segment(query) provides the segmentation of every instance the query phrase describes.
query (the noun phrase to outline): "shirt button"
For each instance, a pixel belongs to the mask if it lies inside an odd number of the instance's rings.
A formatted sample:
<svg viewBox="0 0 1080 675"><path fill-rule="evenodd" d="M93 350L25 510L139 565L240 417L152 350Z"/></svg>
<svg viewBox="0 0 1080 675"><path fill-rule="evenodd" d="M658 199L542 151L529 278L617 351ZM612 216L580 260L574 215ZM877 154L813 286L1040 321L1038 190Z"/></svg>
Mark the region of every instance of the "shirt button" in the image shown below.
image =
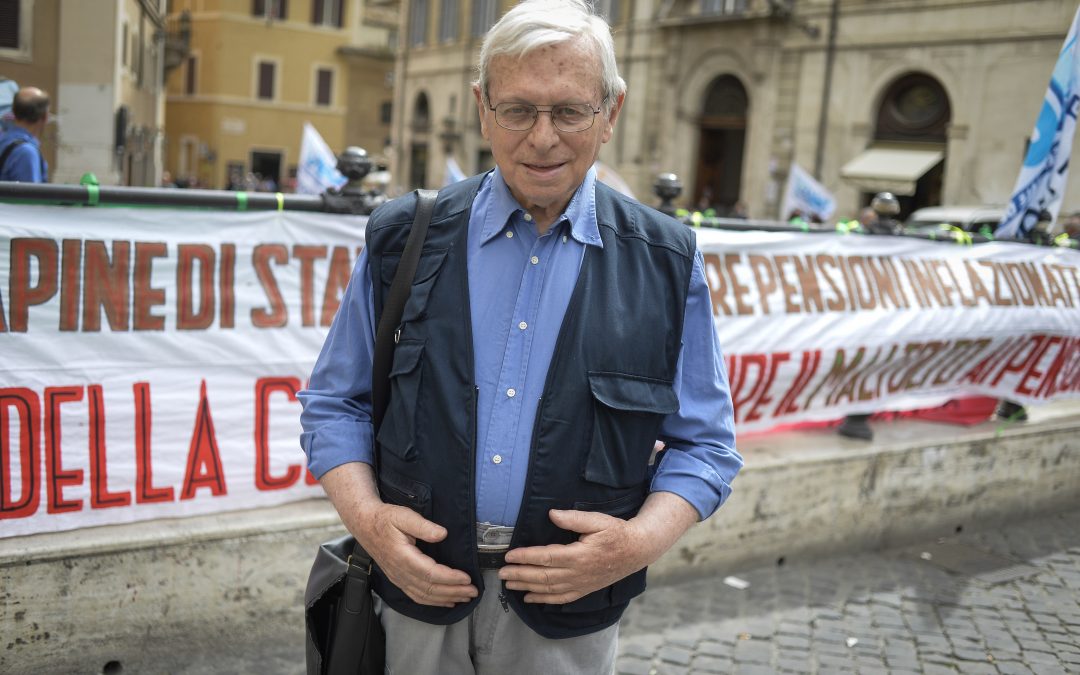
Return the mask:
<svg viewBox="0 0 1080 675"><path fill-rule="evenodd" d="M539 263L539 259L537 256L533 256L530 258L530 262L534 265L538 264Z"/></svg>
<svg viewBox="0 0 1080 675"><path fill-rule="evenodd" d="M506 237L509 238L513 238L514 235L512 231L507 231L506 233Z"/></svg>
<svg viewBox="0 0 1080 675"><path fill-rule="evenodd" d="M527 329L528 325L525 321L521 321L518 325L519 329L523 330Z"/></svg>
<svg viewBox="0 0 1080 675"><path fill-rule="evenodd" d="M502 462L502 458L500 454L495 454L492 458L493 463L495 464L499 464Z"/></svg>
<svg viewBox="0 0 1080 675"><path fill-rule="evenodd" d="M517 392L514 388L509 388L506 393L506 395L510 398L511 398L515 397Z"/></svg>
<svg viewBox="0 0 1080 675"><path fill-rule="evenodd" d="M523 217L525 221L530 222L534 219L533 218L528 212L524 213Z"/></svg>

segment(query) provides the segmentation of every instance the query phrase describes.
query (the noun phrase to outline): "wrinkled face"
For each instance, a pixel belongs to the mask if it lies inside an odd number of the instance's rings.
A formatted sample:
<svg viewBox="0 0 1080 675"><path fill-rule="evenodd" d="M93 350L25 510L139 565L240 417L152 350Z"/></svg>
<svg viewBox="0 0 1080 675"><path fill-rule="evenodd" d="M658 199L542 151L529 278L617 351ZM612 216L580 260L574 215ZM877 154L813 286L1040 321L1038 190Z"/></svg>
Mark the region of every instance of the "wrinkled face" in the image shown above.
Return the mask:
<svg viewBox="0 0 1080 675"><path fill-rule="evenodd" d="M538 226L545 229L561 214L598 155L601 145L609 140L623 99L608 102L610 110L597 115L590 129L577 132L563 132L555 128L549 115L541 111L532 128L526 131L513 131L499 127L479 87L474 87L484 138L490 142L494 158L513 196L536 220ZM594 109L601 107L601 65L594 52L574 41L536 49L520 59L504 56L493 58L489 68L489 94L491 106L509 102L531 104L542 107L566 103L586 103Z"/></svg>

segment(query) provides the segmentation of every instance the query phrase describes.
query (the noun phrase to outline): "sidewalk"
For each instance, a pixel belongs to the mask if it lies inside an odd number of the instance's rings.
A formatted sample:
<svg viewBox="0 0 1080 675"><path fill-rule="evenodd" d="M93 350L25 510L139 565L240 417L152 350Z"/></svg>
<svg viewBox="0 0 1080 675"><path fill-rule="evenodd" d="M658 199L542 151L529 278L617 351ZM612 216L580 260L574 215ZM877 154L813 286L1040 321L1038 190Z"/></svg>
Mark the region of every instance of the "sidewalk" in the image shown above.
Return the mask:
<svg viewBox="0 0 1080 675"><path fill-rule="evenodd" d="M1040 675L1080 672L1080 509L1009 525L880 552L835 556L807 562L759 567L731 575L750 584L744 591L732 588L718 576L653 587L633 602L622 623L617 671L621 675L723 673L745 674L858 672L862 674L1033 673Z"/></svg>
<svg viewBox="0 0 1080 675"><path fill-rule="evenodd" d="M1080 595L1080 400L1034 410L1027 424L986 423L967 427L908 420L877 424L873 444L842 438L830 430L802 430L740 438L747 464L729 501L717 515L692 529L649 570L650 591L632 606L625 625L621 666L626 673L753 672L839 672L843 666L865 672L925 671L982 672L1051 672L1080 668L1062 642L1080 644L1075 596ZM167 519L0 540L0 673L295 673L303 671L303 590L317 544L343 531L333 507L323 499L279 506L181 519ZM985 577L954 577L931 563L948 562L960 570L979 562L969 550L930 547L937 537L952 536L959 530L1010 533L975 542L1051 571L985 588ZM729 574L750 581L742 592L721 582ZM1043 620L1052 614L1063 629L1043 633Z"/></svg>

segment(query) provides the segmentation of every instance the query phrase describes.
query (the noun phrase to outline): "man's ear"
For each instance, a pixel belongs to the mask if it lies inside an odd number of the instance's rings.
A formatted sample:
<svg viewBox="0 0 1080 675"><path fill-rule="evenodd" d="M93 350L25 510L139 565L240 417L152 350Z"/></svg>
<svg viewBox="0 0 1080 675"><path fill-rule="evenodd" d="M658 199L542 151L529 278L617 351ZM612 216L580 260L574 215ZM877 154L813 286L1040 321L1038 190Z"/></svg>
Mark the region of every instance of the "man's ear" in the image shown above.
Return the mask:
<svg viewBox="0 0 1080 675"><path fill-rule="evenodd" d="M489 111L479 84L472 84L472 90L477 104L481 133L483 138L490 141L488 130L486 113Z"/></svg>
<svg viewBox="0 0 1080 675"><path fill-rule="evenodd" d="M626 94L624 92L618 96L616 101L612 106L609 113L605 116L603 120L605 127L602 136L602 142L606 143L610 140L616 122L624 102Z"/></svg>

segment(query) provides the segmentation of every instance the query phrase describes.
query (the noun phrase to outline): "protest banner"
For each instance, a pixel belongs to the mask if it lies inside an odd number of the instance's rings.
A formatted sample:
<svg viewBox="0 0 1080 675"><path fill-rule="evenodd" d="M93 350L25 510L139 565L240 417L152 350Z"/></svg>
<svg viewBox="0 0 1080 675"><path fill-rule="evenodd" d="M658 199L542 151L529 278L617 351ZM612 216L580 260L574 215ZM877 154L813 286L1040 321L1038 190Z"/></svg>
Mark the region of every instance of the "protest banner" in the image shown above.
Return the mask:
<svg viewBox="0 0 1080 675"><path fill-rule="evenodd" d="M323 495L307 472L298 441L300 405L296 398L311 371L363 243L364 217L290 212L258 212L0 205L0 537L251 508ZM1014 243L994 243L965 247L908 238L801 233L734 232L697 230L740 432L841 417L845 414L933 406L956 396L983 395L1033 403L1080 396L1080 252Z"/></svg>

